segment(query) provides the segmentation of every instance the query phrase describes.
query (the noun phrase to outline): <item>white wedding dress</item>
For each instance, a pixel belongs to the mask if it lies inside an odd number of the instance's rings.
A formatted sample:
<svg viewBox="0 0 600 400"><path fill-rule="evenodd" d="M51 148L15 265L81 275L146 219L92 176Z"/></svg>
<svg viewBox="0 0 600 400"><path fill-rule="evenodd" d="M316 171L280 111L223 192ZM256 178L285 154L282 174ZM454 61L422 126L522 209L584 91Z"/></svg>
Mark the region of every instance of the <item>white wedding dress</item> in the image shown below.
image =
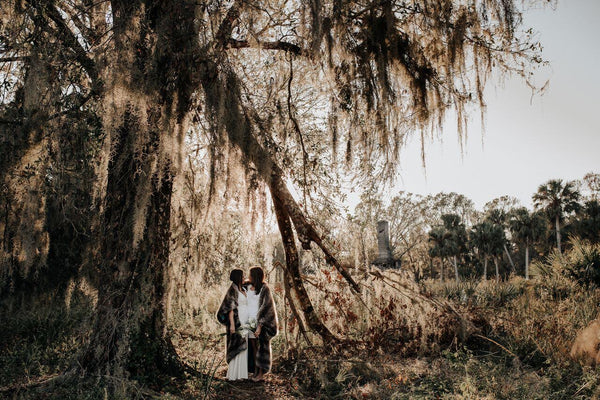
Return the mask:
<svg viewBox="0 0 600 400"><path fill-rule="evenodd" d="M245 294L238 291L238 316L242 326L247 325L252 319L256 320L258 309L258 295L252 290L247 290ZM238 354L229 364L227 375L227 380L233 380L248 379L248 342L246 348L246 349ZM252 331L243 331L247 341L248 337L254 338L254 335Z"/></svg>

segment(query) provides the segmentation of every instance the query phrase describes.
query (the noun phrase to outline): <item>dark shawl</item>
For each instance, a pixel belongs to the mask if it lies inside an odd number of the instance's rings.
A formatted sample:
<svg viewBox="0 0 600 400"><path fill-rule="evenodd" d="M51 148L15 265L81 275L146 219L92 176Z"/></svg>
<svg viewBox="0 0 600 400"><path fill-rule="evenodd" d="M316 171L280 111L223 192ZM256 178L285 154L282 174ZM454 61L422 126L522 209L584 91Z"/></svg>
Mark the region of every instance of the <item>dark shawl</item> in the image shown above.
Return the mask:
<svg viewBox="0 0 600 400"><path fill-rule="evenodd" d="M228 364L236 356L247 348L247 340L237 331L241 326L238 314L238 290L234 284L232 284L227 291L225 296L217 313L217 320L226 327L227 341L226 359ZM228 314L230 310L234 310L234 321L236 332L231 335L229 327L230 324Z"/></svg>
<svg viewBox="0 0 600 400"><path fill-rule="evenodd" d="M278 332L278 319L274 301L269 287L264 283L259 294L259 307L257 317L257 321L261 326L261 332L258 338L258 345L255 363L257 367L264 369L267 373L271 367L271 346L270 341Z"/></svg>

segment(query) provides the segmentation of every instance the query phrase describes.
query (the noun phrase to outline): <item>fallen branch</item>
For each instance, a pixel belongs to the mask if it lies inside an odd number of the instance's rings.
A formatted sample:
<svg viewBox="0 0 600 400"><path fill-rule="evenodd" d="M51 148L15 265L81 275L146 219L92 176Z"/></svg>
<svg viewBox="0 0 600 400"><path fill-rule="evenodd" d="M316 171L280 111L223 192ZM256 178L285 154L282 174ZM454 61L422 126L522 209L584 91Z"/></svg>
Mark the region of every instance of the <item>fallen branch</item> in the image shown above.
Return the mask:
<svg viewBox="0 0 600 400"><path fill-rule="evenodd" d="M506 348L506 347L495 341L494 340L482 335L478 334L474 334L473 336L481 338L490 342L496 345L520 361L518 356Z"/></svg>
<svg viewBox="0 0 600 400"><path fill-rule="evenodd" d="M26 384L17 384L10 386L0 388L0 394L8 394L17 393L23 390L28 390L36 388L43 386L52 384L66 380L75 376L75 370L70 370L66 372L61 374L55 374L49 377L41 378L36 381L30 382Z"/></svg>

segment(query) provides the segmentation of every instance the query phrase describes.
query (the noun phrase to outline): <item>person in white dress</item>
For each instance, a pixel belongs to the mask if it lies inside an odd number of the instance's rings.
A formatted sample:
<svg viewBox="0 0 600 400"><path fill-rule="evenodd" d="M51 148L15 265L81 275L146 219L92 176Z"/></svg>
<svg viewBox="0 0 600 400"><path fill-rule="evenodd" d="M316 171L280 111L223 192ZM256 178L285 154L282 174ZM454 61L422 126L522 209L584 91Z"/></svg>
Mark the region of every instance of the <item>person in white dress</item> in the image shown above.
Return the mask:
<svg viewBox="0 0 600 400"><path fill-rule="evenodd" d="M250 326L251 324L255 331L257 328L257 316L259 308L259 295L252 284L248 284L246 292L247 296L248 310L248 315ZM248 341L248 347L250 352L249 357L249 361L248 365L249 371L255 371L255 357L257 346L257 337L253 330L249 330L247 335Z"/></svg>
<svg viewBox="0 0 600 400"><path fill-rule="evenodd" d="M231 381L248 379L249 369L255 370L255 357L257 349L257 339L260 329L257 320L260 302L260 296L251 284L247 289L242 285L243 279L243 270L235 269L231 271L230 278L232 282L217 313L217 319L227 327L227 355L228 369L226 378ZM249 352L249 341L251 348Z"/></svg>
<svg viewBox="0 0 600 400"><path fill-rule="evenodd" d="M236 275L234 282L237 294L237 313L239 320L240 328L236 330L236 325L234 321L234 310L230 310L228 313L229 323L229 332L231 335L239 333L246 342L244 349L233 358L229 363L227 374L227 379L232 381L239 380L248 379L248 358L247 331L244 327L248 325L249 316L248 309L248 299L246 291L242 285L243 275L238 278Z"/></svg>

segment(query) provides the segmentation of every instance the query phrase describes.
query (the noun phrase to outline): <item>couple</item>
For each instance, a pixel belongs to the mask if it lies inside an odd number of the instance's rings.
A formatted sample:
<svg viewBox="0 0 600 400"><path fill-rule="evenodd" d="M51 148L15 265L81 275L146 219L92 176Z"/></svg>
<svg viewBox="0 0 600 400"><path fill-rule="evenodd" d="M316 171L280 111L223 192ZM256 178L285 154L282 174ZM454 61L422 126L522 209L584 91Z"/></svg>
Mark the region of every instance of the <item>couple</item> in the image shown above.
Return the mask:
<svg viewBox="0 0 600 400"><path fill-rule="evenodd" d="M248 379L248 371L254 371L253 381L263 381L265 373L269 372L271 365L271 339L277 334L278 324L275 306L270 289L264 281L264 273L261 267L252 267L250 271L250 276L247 282L244 282L243 270L233 269L230 274L231 284L217 313L217 320L226 326L227 344L226 358L228 365L227 380Z"/></svg>

